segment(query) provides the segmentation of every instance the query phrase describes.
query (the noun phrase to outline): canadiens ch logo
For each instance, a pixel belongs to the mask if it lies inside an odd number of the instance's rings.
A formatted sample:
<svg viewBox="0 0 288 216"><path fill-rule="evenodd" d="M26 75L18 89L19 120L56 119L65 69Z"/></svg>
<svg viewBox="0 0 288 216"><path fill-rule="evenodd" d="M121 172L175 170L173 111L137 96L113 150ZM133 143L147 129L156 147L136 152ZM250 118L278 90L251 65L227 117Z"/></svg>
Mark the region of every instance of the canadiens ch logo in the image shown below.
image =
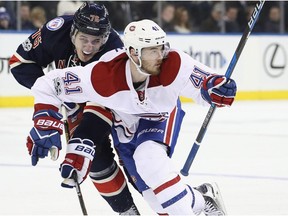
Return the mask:
<svg viewBox="0 0 288 216"><path fill-rule="evenodd" d="M52 30L50 31L55 31L61 28L64 23L64 19L62 17L58 17L50 21L46 24L47 29Z"/></svg>
<svg viewBox="0 0 288 216"><path fill-rule="evenodd" d="M135 31L136 27L134 26L130 26L129 29L131 31Z"/></svg>

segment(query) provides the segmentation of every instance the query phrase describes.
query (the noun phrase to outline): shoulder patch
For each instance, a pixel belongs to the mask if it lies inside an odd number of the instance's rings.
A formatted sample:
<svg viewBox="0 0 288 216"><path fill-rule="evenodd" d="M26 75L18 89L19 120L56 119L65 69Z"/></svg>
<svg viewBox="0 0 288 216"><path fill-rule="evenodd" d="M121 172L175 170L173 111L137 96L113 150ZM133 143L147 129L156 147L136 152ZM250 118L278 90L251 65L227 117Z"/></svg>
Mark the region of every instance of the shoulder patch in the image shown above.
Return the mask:
<svg viewBox="0 0 288 216"><path fill-rule="evenodd" d="M56 18L55 18L50 21L46 24L47 29L51 31L55 31L61 28L64 23L64 19L62 17L58 17Z"/></svg>

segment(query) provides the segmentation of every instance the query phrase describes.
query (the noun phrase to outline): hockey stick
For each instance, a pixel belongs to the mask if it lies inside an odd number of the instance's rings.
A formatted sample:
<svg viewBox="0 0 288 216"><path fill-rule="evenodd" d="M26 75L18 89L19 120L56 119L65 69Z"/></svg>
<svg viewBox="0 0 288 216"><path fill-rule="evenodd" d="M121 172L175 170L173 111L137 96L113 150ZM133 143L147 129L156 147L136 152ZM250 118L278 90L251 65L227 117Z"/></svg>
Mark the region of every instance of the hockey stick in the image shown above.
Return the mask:
<svg viewBox="0 0 288 216"><path fill-rule="evenodd" d="M75 182L75 186L77 194L81 208L82 212L84 216L88 215L85 205L83 197L81 190L80 185L78 182L77 174L75 170L72 174L72 177ZM63 121L64 125L66 141L68 143L69 139L70 141L70 136L68 124L67 117L67 111L65 107L66 106L62 106Z"/></svg>
<svg viewBox="0 0 288 216"><path fill-rule="evenodd" d="M250 19L240 40L227 69L225 75L227 79L231 77L232 73L239 58L246 43L249 36L253 29L255 24L258 19L260 13L265 2L265 0L260 0L256 5L254 9ZM184 165L180 172L181 172L182 175L187 176L190 168L195 157L197 153L203 138L205 134L209 124L210 120L211 120L216 108L215 104L212 104L210 107L199 132L195 141L188 156Z"/></svg>

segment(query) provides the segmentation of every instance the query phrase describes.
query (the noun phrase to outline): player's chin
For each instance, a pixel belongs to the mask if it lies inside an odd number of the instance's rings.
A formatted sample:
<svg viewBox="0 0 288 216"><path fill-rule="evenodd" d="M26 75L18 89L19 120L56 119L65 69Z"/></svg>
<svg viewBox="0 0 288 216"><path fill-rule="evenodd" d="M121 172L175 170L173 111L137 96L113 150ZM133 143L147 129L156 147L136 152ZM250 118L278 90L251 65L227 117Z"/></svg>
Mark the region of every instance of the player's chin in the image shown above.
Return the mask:
<svg viewBox="0 0 288 216"><path fill-rule="evenodd" d="M159 67L155 68L152 70L150 72L151 75L159 75L160 73L160 67L158 68Z"/></svg>
<svg viewBox="0 0 288 216"><path fill-rule="evenodd" d="M156 73L158 73L159 74L161 70L161 64L158 64L155 68Z"/></svg>
<svg viewBox="0 0 288 216"><path fill-rule="evenodd" d="M91 60L94 55L95 54L89 54L89 55L82 53L80 53L82 54L78 56L81 61L84 62L89 62L87 61Z"/></svg>

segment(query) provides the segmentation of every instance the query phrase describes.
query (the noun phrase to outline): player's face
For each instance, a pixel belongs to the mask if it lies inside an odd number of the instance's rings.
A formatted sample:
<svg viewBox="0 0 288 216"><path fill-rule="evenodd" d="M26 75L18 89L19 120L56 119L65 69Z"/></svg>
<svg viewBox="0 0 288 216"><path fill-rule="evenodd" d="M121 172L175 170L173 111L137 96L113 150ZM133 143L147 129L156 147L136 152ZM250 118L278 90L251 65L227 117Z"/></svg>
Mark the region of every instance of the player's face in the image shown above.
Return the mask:
<svg viewBox="0 0 288 216"><path fill-rule="evenodd" d="M105 43L105 38L104 38L101 36L96 36L90 35L80 32L78 32L75 38L75 42L74 43L78 57L82 62L86 62L90 60L99 50L101 46Z"/></svg>
<svg viewBox="0 0 288 216"><path fill-rule="evenodd" d="M146 72L152 75L158 75L160 72L161 65L164 57L165 55L164 46L162 45L158 46L145 48L142 49L141 57L142 63L142 69Z"/></svg>

